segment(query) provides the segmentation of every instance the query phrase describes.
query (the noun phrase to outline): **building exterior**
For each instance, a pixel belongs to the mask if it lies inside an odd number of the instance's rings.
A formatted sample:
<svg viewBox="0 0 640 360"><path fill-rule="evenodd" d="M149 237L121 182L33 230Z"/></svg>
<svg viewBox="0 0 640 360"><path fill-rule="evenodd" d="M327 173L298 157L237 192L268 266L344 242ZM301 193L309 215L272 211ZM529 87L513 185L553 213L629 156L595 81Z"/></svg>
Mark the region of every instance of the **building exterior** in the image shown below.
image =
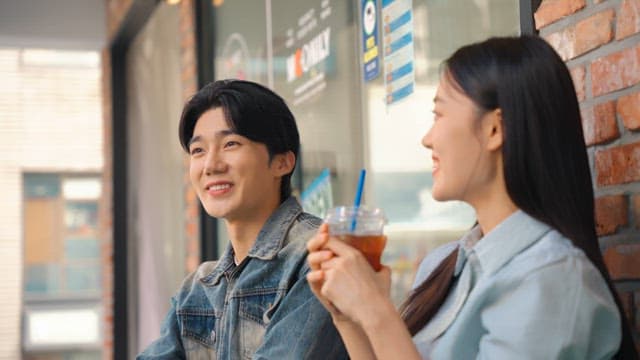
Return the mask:
<svg viewBox="0 0 640 360"><path fill-rule="evenodd" d="M48 321L39 321L53 315L51 309L61 309L89 321L83 334L71 335L88 351L99 352L101 345L100 319L102 315L100 248L102 238L98 233L98 218L103 164L102 143L102 115L100 105L100 85L101 75L98 51L57 51L13 48L1 48L0 53L0 70L3 80L0 86L0 141L2 149L0 157L0 176L2 187L0 204L0 296L3 304L0 311L0 359L15 359L32 353L60 349L64 339L44 338L39 335L49 333Z"/></svg>

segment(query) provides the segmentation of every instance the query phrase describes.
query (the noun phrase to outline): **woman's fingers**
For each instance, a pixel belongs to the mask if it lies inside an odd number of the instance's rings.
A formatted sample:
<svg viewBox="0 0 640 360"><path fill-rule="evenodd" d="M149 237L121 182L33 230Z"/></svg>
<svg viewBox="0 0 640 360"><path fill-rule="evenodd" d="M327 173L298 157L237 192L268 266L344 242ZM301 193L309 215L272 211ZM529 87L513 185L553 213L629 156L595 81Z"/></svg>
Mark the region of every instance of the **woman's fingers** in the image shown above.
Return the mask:
<svg viewBox="0 0 640 360"><path fill-rule="evenodd" d="M314 271L310 271L307 275L307 281L311 284L319 284L321 287L324 276L324 272L321 270L318 270Z"/></svg>
<svg viewBox="0 0 640 360"><path fill-rule="evenodd" d="M328 250L317 250L319 251L310 252L307 257L307 261L311 270L319 270L323 262L330 260L334 255L332 251Z"/></svg>
<svg viewBox="0 0 640 360"><path fill-rule="evenodd" d="M328 224L322 224L315 235L308 241L307 246L308 251L311 252L316 251L322 249L325 245L329 238L328 231Z"/></svg>
<svg viewBox="0 0 640 360"><path fill-rule="evenodd" d="M312 291L321 303L329 312L334 319L345 320L344 316L341 313L322 293L322 288L324 284L325 272L321 270L314 271L310 271L306 276L308 282Z"/></svg>
<svg viewBox="0 0 640 360"><path fill-rule="evenodd" d="M325 245L325 248L330 250L338 256L353 256L356 254L361 254L360 251L343 241L335 237L329 237Z"/></svg>

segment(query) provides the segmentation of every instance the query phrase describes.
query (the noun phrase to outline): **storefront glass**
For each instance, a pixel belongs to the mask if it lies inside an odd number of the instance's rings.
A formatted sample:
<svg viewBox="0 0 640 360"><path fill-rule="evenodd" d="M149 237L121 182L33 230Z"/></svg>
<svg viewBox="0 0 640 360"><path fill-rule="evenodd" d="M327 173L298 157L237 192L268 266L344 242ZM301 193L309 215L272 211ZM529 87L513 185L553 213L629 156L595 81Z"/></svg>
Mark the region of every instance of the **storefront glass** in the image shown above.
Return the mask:
<svg viewBox="0 0 640 360"><path fill-rule="evenodd" d="M285 98L296 116L301 134L302 149L295 183L307 209L320 216L332 204L350 204L353 200L359 169L367 168L364 203L381 207L386 211L389 221L386 232L389 239L384 259L394 270L394 297L398 303L410 288L416 266L428 251L440 244L454 240L474 223L474 213L468 206L458 203L438 203L431 198L431 154L419 143L431 124L432 100L438 83L440 63L459 46L495 35L516 35L519 31L519 11L517 2L480 0L461 2L434 0L361 0L349 2L330 0L213 1L214 61L215 79L236 78L257 81L269 86ZM391 68L395 44L403 44L409 64L395 73ZM405 76L399 94L405 91L400 100L389 100L394 84L387 80L399 74ZM378 47L377 54L366 54L367 45L374 44ZM220 245L225 246L226 240L221 232ZM377 72L371 69L371 62L376 62ZM373 33L376 38L367 43Z"/></svg>
<svg viewBox="0 0 640 360"><path fill-rule="evenodd" d="M171 298L188 272L185 264L184 211L184 196L181 190L184 186L184 155L177 137L177 127L182 104L180 61L179 22L179 8L162 2L157 6L153 14L132 42L127 55L127 79L128 185L128 251L131 270L128 280L129 301L133 306L132 314L129 318L130 329L131 358L160 336L161 323L169 310Z"/></svg>

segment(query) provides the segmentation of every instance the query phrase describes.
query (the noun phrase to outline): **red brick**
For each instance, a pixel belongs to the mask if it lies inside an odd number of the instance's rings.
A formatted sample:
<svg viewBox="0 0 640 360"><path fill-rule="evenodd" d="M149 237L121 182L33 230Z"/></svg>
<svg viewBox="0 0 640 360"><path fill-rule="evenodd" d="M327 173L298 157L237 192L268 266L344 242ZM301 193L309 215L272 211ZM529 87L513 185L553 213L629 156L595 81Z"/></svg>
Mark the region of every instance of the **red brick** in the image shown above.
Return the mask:
<svg viewBox="0 0 640 360"><path fill-rule="evenodd" d="M585 98L585 79L586 71L584 66L578 66L570 69L571 78L572 77L577 97L579 101L583 101Z"/></svg>
<svg viewBox="0 0 640 360"><path fill-rule="evenodd" d="M585 140L587 146L606 142L618 138L620 135L616 121L615 110L615 105L613 101L599 104L592 108L588 108L582 111L582 123Z"/></svg>
<svg viewBox="0 0 640 360"><path fill-rule="evenodd" d="M615 13L613 9L609 9L598 13L577 23L575 28L576 36L576 56L596 48L611 41L613 38L613 29L612 29Z"/></svg>
<svg viewBox="0 0 640 360"><path fill-rule="evenodd" d="M617 104L616 110L618 114L622 120L626 128L632 130L636 130L640 129L640 92L636 92L622 97L618 99Z"/></svg>
<svg viewBox="0 0 640 360"><path fill-rule="evenodd" d="M575 31L574 27L572 27L567 29L547 35L544 39L552 46L563 60L566 61L575 57Z"/></svg>
<svg viewBox="0 0 640 360"><path fill-rule="evenodd" d="M595 203L595 208L596 228L598 235L606 235L615 233L618 228L619 227L628 225L628 209L627 198L622 195L614 195L596 198Z"/></svg>
<svg viewBox="0 0 640 360"><path fill-rule="evenodd" d="M585 0L543 0L534 15L534 19L536 24L536 28L539 29L562 18L563 17L575 13L576 11L585 7Z"/></svg>
<svg viewBox="0 0 640 360"><path fill-rule="evenodd" d="M612 278L617 280L630 279L636 279L640 278L640 261L636 260L640 258L640 245L636 244L631 245L617 245L606 250L604 254L604 260L607 267Z"/></svg>
<svg viewBox="0 0 640 360"><path fill-rule="evenodd" d="M570 60L611 41L613 37L613 32L612 27L614 15L614 10L610 9L596 14L579 22L575 26L570 26L558 32L549 35L545 38L556 50L563 60Z"/></svg>
<svg viewBox="0 0 640 360"><path fill-rule="evenodd" d="M632 198L632 209L635 220L636 228L640 228L640 195L634 195Z"/></svg>
<svg viewBox="0 0 640 360"><path fill-rule="evenodd" d="M618 11L618 14L616 28L616 39L619 40L634 34L640 32L640 0L623 0Z"/></svg>
<svg viewBox="0 0 640 360"><path fill-rule="evenodd" d="M627 183L640 180L640 142L638 142L595 152L595 157L596 177L598 186L603 186Z"/></svg>
<svg viewBox="0 0 640 360"><path fill-rule="evenodd" d="M592 87L592 94L594 97L634 85L640 81L640 46L626 49L595 60L591 65Z"/></svg>

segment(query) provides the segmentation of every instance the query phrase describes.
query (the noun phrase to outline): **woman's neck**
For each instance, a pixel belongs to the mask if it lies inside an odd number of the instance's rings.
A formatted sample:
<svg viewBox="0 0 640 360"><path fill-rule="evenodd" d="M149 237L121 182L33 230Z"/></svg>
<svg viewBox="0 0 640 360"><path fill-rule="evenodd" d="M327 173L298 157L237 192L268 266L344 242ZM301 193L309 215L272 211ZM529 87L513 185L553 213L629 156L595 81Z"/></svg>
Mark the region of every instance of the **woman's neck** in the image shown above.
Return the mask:
<svg viewBox="0 0 640 360"><path fill-rule="evenodd" d="M519 209L506 192L504 191L487 198L483 201L476 204L472 204L476 210L477 220L481 228L483 234L486 234L493 230L494 228Z"/></svg>

